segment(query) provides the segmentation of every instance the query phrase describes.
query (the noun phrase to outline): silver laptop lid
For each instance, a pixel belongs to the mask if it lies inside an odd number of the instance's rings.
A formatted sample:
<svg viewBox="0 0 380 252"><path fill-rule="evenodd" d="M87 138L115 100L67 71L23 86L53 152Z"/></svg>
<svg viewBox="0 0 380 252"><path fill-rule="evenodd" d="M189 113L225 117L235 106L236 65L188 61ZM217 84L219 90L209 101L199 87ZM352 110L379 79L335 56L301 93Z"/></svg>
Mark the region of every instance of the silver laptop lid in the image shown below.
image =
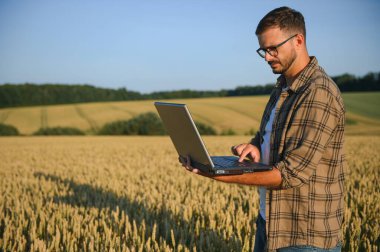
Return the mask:
<svg viewBox="0 0 380 252"><path fill-rule="evenodd" d="M170 137L177 151L180 156L185 157L190 156L192 160L202 164L209 167L214 168L214 165L202 139L198 131L192 118L190 113L185 104L170 103L160 102L155 102L154 104L162 120L166 130Z"/></svg>

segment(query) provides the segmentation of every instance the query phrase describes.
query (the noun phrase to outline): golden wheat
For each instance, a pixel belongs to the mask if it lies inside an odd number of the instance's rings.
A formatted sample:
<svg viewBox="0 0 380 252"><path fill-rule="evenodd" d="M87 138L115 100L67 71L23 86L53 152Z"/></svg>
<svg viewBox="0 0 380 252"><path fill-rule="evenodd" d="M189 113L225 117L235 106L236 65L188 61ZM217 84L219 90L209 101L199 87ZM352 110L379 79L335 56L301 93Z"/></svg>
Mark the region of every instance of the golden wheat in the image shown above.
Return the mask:
<svg viewBox="0 0 380 252"><path fill-rule="evenodd" d="M0 250L9 251L227 251L252 251L255 231L255 222L258 212L258 196L256 187L234 185L217 182L188 173L176 162L177 156L168 137L16 137L0 139ZM378 251L380 228L378 217L380 196L379 182L380 137L348 137L346 143L349 165L347 180L345 225L343 230L345 237L344 250ZM213 155L226 155L231 145L250 140L245 137L208 137L204 140Z"/></svg>

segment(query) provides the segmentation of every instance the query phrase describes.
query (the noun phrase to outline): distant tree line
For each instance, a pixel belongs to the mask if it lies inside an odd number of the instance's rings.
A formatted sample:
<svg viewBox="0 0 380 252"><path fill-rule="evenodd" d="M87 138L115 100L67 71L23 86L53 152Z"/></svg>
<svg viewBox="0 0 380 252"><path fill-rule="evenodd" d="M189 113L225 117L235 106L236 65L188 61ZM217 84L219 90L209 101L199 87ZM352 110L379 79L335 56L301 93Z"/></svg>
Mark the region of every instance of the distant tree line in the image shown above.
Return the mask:
<svg viewBox="0 0 380 252"><path fill-rule="evenodd" d="M60 104L89 102L112 101L142 100L153 99L167 99L190 98L215 97L241 96L262 95L269 94L273 88L273 84L253 86L239 86L234 89L227 90L211 91L183 90L154 92L145 94L129 90L125 88L113 89L96 87L89 85L42 84L38 84L26 83L24 84L6 84L0 85L0 107L30 106L37 105L45 105ZM376 73L371 72L362 77L356 77L350 74L344 74L333 78L342 92L355 91L380 91L380 72Z"/></svg>
<svg viewBox="0 0 380 252"><path fill-rule="evenodd" d="M112 89L100 88L89 85L75 85L53 84L44 84L40 85L36 84L26 83L24 84L8 84L0 85L0 107L26 106L39 105L64 104L69 103L78 103L100 101L111 101L134 100L141 99L141 94L137 92L126 90L124 87L116 90Z"/></svg>
<svg viewBox="0 0 380 252"><path fill-rule="evenodd" d="M361 77L358 78L353 75L349 74L345 74L335 77L332 78L336 83L341 91L342 92L364 91L379 91L380 89L380 72L374 73L371 72Z"/></svg>

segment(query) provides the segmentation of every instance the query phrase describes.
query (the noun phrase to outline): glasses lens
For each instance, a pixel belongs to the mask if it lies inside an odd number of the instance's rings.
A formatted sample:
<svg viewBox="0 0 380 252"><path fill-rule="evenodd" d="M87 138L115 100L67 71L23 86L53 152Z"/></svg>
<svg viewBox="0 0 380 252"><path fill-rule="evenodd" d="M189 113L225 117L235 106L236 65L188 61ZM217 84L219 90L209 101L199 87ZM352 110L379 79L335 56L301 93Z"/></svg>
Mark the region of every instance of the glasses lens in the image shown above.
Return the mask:
<svg viewBox="0 0 380 252"><path fill-rule="evenodd" d="M272 56L274 57L277 56L278 53L276 47L269 47L271 48L267 48L267 52Z"/></svg>
<svg viewBox="0 0 380 252"><path fill-rule="evenodd" d="M257 53L263 58L265 58L265 55L266 51L265 50L260 48L260 49L257 50Z"/></svg>
<svg viewBox="0 0 380 252"><path fill-rule="evenodd" d="M267 48L266 50L261 48L257 50L257 53L263 58L265 58L266 53L267 53L272 56L274 57L277 56L278 53L276 48L274 47L272 48Z"/></svg>

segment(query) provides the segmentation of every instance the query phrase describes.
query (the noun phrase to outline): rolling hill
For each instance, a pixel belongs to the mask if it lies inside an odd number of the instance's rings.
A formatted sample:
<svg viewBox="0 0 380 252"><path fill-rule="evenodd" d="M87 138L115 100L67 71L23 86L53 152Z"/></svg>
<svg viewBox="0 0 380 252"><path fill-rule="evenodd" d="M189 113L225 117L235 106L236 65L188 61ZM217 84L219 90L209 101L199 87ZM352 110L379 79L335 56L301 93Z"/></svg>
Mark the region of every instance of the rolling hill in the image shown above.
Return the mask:
<svg viewBox="0 0 380 252"><path fill-rule="evenodd" d="M89 134L93 134L95 132L106 123L118 120L127 120L139 114L151 111L155 112L152 99L148 101L101 102L60 105L38 106L0 109L0 123L8 124L15 126L23 134L27 135L31 134L42 127L55 127L55 126L79 128ZM231 129L238 134L248 134L259 127L261 116L269 96L247 96L243 97L202 98L192 99L182 99L170 100L170 102L186 103L189 107L194 119L214 127L219 132L226 131ZM380 92L366 92L364 93L343 93L343 97L346 107L347 112L346 116L347 120L347 124L346 133L352 135L361 134L380 134Z"/></svg>

